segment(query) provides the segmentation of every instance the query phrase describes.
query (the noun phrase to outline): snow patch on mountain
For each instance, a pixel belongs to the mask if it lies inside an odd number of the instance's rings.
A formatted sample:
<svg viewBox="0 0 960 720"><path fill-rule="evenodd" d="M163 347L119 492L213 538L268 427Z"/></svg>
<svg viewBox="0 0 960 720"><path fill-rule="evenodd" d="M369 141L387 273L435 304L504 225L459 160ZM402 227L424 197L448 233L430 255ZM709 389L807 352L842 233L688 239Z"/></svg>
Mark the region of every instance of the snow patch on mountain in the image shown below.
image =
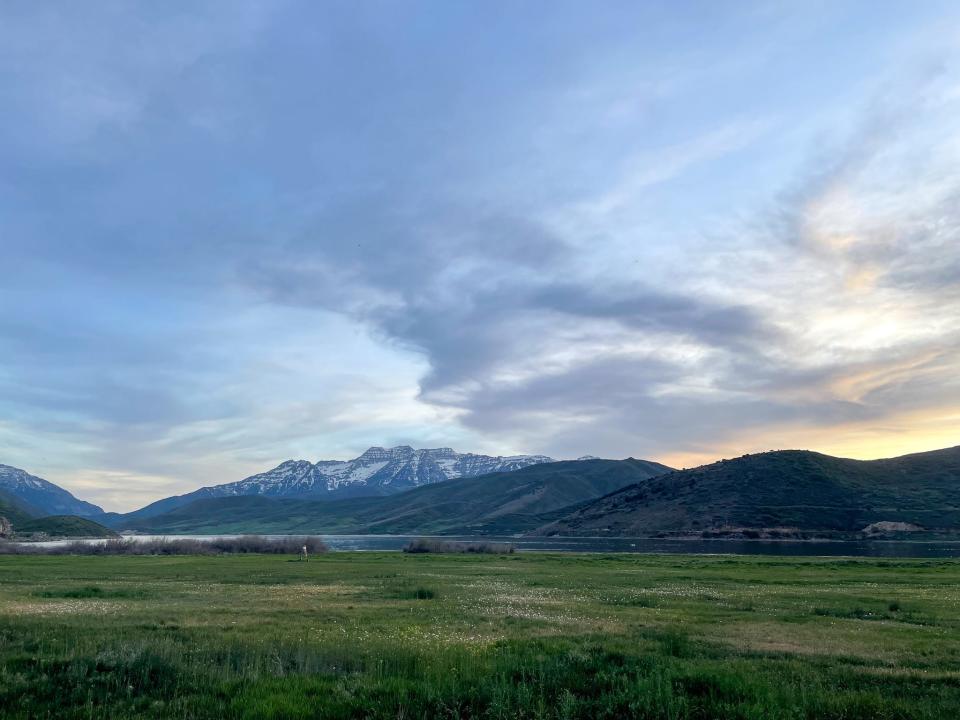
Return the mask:
<svg viewBox="0 0 960 720"><path fill-rule="evenodd" d="M355 459L347 461L322 460L314 463L302 460L285 462L273 469L233 483L205 488L198 492L208 497L237 495L308 496L335 494L378 494L397 491L451 479L474 477L494 472L512 471L531 465L554 461L551 457L540 455L492 456L456 452L450 448L416 449L409 446L386 448L374 446Z"/></svg>

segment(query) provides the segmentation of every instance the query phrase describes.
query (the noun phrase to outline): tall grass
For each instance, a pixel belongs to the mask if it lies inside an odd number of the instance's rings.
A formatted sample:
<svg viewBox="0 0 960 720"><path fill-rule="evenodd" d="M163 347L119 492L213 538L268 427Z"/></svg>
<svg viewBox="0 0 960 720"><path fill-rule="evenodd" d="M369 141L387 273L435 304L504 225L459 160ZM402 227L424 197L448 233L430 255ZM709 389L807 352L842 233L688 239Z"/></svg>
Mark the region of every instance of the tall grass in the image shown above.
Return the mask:
<svg viewBox="0 0 960 720"><path fill-rule="evenodd" d="M136 718L298 719L629 720L940 720L960 717L957 663L960 632L953 588L960 586L960 561L881 560L520 554L501 556L458 553L414 556L391 553L333 553L317 563L278 562L276 556L176 557L146 563L130 557L0 557L0 719L129 720Z"/></svg>
<svg viewBox="0 0 960 720"><path fill-rule="evenodd" d="M0 633L15 638L7 647L8 660L0 681L0 707L6 708L4 718L236 718L367 718L371 720L402 718L471 718L565 720L582 719L703 720L944 720L960 709L955 688L890 676L882 685L841 662L824 666L782 658L767 658L762 663L718 657L709 647L684 641L680 652L670 638L663 649L634 654L599 644L553 637L506 640L479 651L449 645L429 650L386 640L357 647L348 639L308 647L300 643L242 642L209 632L161 634L149 642L121 638L87 649L81 646L35 659L28 649L32 642L0 623ZM40 641L57 648L57 640L39 635Z"/></svg>

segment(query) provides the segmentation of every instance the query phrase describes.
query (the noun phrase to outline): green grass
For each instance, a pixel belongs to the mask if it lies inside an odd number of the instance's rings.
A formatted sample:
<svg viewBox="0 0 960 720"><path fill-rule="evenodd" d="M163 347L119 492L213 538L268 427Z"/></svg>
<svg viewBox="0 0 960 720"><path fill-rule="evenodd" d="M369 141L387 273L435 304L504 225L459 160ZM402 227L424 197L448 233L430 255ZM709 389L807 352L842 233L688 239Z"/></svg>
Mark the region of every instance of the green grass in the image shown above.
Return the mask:
<svg viewBox="0 0 960 720"><path fill-rule="evenodd" d="M960 562L951 560L797 559L696 556L558 555L527 553L505 556L333 552L298 564L277 556L168 557L0 557L0 716L5 718L591 718L883 720L960 717Z"/></svg>

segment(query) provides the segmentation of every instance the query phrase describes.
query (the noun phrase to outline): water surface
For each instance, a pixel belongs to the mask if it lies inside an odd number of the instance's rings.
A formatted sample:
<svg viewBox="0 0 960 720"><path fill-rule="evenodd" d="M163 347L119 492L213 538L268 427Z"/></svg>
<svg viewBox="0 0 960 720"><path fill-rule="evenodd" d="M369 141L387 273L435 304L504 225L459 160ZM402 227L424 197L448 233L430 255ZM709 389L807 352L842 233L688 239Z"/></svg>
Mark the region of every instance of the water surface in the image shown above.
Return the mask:
<svg viewBox="0 0 960 720"><path fill-rule="evenodd" d="M960 557L960 542L942 541L920 542L896 541L832 541L689 539L600 538L576 537L442 536L442 540L458 542L499 542L512 544L519 551L634 553L762 555L783 556L827 556L949 558ZM426 537L422 535L321 535L331 550L346 551L399 551L413 538ZM214 537L239 537L235 535L126 535L123 537L139 541L162 539L210 539ZM56 546L74 542L69 539L34 543L41 546ZM90 543L101 543L105 540L83 540ZM282 538L286 535L266 535L270 538Z"/></svg>

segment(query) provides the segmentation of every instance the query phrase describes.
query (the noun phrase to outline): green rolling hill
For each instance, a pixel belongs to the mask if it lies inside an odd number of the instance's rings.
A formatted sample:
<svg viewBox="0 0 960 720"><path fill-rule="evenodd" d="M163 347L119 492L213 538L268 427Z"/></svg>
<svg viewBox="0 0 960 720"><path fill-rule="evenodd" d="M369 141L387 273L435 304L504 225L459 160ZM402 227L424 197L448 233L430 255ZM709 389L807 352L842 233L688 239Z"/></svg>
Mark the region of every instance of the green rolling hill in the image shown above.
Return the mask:
<svg viewBox="0 0 960 720"><path fill-rule="evenodd" d="M11 495L0 490L0 518L5 518L11 525L15 526L33 519L35 515L33 511L21 501Z"/></svg>
<svg viewBox="0 0 960 720"><path fill-rule="evenodd" d="M880 460L862 461L839 458L808 451L780 451L744 456L645 480L590 503L536 530L536 534L635 536L641 537L665 533L694 534L729 529L793 528L818 534L858 534L877 522L900 529L939 535L960 532L960 447L948 449Z"/></svg>
<svg viewBox="0 0 960 720"><path fill-rule="evenodd" d="M53 538L76 537L109 537L116 536L115 532L90 519L71 515L61 515L45 516L41 511L9 493L0 491L0 518L7 520L6 528L13 539L28 537L41 534Z"/></svg>
<svg viewBox="0 0 960 720"><path fill-rule="evenodd" d="M19 523L14 523L14 530L17 536L41 534L57 538L84 537L116 537L117 533L90 519L76 516L48 516L46 517L30 519Z"/></svg>
<svg viewBox="0 0 960 720"><path fill-rule="evenodd" d="M593 459L533 465L519 470L427 485L395 495L329 501L270 499L260 496L242 496L204 499L155 517L117 516L108 519L113 528L162 533L325 533L440 534L491 534L516 533L531 530L564 515L580 505L631 484L672 470L666 466L649 461L630 459L620 461Z"/></svg>

